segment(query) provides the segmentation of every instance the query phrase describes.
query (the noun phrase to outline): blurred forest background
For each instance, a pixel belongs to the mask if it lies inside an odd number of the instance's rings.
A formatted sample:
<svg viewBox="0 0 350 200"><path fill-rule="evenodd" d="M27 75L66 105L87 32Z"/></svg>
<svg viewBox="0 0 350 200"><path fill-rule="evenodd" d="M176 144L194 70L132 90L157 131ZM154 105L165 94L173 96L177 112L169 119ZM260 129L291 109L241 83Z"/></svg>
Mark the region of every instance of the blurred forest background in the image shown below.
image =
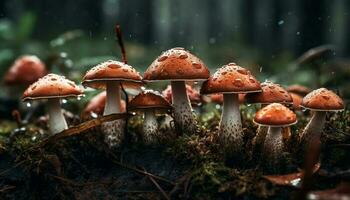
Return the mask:
<svg viewBox="0 0 350 200"><path fill-rule="evenodd" d="M262 81L267 79L287 85L298 83L313 88L323 86L336 90L346 97L350 97L350 91L344 90L350 87L350 37L350 0L290 0L286 1L276 0L159 0L62 0L58 1L38 0L0 0L0 75L5 72L17 56L24 54L35 54L45 61L51 71L62 73L79 82L82 74L97 63L112 58L121 58L113 31L115 23L121 25L126 46L129 63L141 72L164 50L177 46L185 47L202 59L213 71L218 67L229 62L235 62L251 70ZM297 58L309 49L321 45L329 45L330 50L312 62L299 62Z"/></svg>

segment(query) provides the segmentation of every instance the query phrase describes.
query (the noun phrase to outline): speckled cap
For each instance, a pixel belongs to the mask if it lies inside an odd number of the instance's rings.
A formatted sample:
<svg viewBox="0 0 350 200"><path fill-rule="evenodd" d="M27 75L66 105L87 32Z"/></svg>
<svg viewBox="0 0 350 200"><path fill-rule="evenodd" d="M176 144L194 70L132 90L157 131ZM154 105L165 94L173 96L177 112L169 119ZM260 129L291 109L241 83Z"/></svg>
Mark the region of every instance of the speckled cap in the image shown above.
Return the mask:
<svg viewBox="0 0 350 200"><path fill-rule="evenodd" d="M106 82L111 81L123 81L123 86L128 87L128 85L133 86L141 86L141 82L142 78L140 74L131 66L127 64L118 61L110 60L98 65L92 68L87 72L83 78L82 84L86 87L89 87L97 89L106 89Z"/></svg>
<svg viewBox="0 0 350 200"><path fill-rule="evenodd" d="M31 84L47 74L47 72L46 68L44 64L37 56L31 55L24 55L15 60L14 64L12 65L6 73L4 77L4 83L7 85L24 85L29 86L27 85Z"/></svg>
<svg viewBox="0 0 350 200"><path fill-rule="evenodd" d="M209 78L210 73L206 65L198 58L183 48L177 47L164 52L155 60L153 62L144 73L143 81L147 82L165 80L174 81L178 80L179 81L194 81L205 80Z"/></svg>
<svg viewBox="0 0 350 200"><path fill-rule="evenodd" d="M189 85L186 84L186 91L191 103L193 106L197 106L201 104L202 103L201 98L201 94L200 96L199 91L196 90ZM162 93L165 99L170 103L172 103L172 92L171 85L168 85L167 87Z"/></svg>
<svg viewBox="0 0 350 200"><path fill-rule="evenodd" d="M75 97L79 96L83 94L83 92L74 82L67 79L63 76L58 75L54 74L48 74L37 81L28 87L25 91L22 98L24 101L29 100L41 99L56 98Z"/></svg>
<svg viewBox="0 0 350 200"><path fill-rule="evenodd" d="M325 88L321 88L311 92L304 97L302 101L301 106L307 109L319 111L340 111L344 109L344 103L342 99L337 95L333 92Z"/></svg>
<svg viewBox="0 0 350 200"><path fill-rule="evenodd" d="M251 75L250 71L242 67L241 67L234 63L230 63L223 66L216 71L208 80L203 83L201 90L201 94L224 93L243 93L260 92L261 90L260 83L255 77Z"/></svg>
<svg viewBox="0 0 350 200"><path fill-rule="evenodd" d="M255 115L254 120L254 122L260 125L267 126L278 126L276 127L285 126L289 126L295 124L297 121L296 114L285 106L279 103L272 103L259 110Z"/></svg>
<svg viewBox="0 0 350 200"><path fill-rule="evenodd" d="M151 90L145 90L137 95L129 102L128 107L131 110L137 110L152 109L150 108L161 110L168 110L172 108L168 101L158 92Z"/></svg>
<svg viewBox="0 0 350 200"><path fill-rule="evenodd" d="M292 104L293 102L291 95L282 87L278 84L276 84L270 81L266 81L262 83L261 84L262 92L255 93L251 93L246 95L246 102L249 103L257 103L266 104L275 103L288 104Z"/></svg>

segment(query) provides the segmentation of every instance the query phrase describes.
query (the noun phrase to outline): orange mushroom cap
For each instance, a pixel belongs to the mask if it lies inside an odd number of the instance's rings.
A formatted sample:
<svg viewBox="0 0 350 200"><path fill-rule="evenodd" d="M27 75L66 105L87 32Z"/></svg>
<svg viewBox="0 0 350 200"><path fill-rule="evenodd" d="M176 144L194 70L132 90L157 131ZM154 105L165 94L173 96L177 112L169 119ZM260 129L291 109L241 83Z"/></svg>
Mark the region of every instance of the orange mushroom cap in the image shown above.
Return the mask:
<svg viewBox="0 0 350 200"><path fill-rule="evenodd" d="M270 81L266 81L262 83L261 84L262 92L256 93L251 93L246 95L246 101L249 103L259 103L264 104L277 103L288 104L292 104L293 102L291 95L282 87L281 86Z"/></svg>
<svg viewBox="0 0 350 200"><path fill-rule="evenodd" d="M54 74L48 74L29 86L25 91L22 98L25 102L26 100L45 99L52 98L71 97L76 97L80 96L84 93L83 92L74 82L67 79L63 76L58 75Z"/></svg>
<svg viewBox="0 0 350 200"><path fill-rule="evenodd" d="M342 99L337 95L333 92L325 88L320 88L318 89L313 91L306 95L303 99L301 105L303 107L311 110L322 111L339 111L344 109L344 103Z"/></svg>
<svg viewBox="0 0 350 200"><path fill-rule="evenodd" d="M106 89L106 81L122 81L124 86L128 87L128 85L133 86L140 86L142 78L140 74L131 66L127 64L117 61L109 60L98 65L94 67L87 72L83 78L82 85L97 89Z"/></svg>
<svg viewBox="0 0 350 200"><path fill-rule="evenodd" d="M218 104L223 104L223 94L211 94L209 95L208 95L210 99L210 101ZM243 103L245 102L245 98L246 94L243 93L238 95L239 103Z"/></svg>
<svg viewBox="0 0 350 200"><path fill-rule="evenodd" d="M285 106L279 103L272 103L259 110L255 115L254 120L254 122L260 125L271 126L288 126L296 123L297 121L296 114Z"/></svg>
<svg viewBox="0 0 350 200"><path fill-rule="evenodd" d="M4 77L4 83L7 85L27 85L31 84L47 74L47 71L44 64L37 56L31 55L26 55L18 58L6 73Z"/></svg>
<svg viewBox="0 0 350 200"><path fill-rule="evenodd" d="M153 108L161 110L167 110L171 109L171 106L167 100L158 92L151 90L145 90L134 97L129 103L128 108L131 110L140 110Z"/></svg>
<svg viewBox="0 0 350 200"><path fill-rule="evenodd" d="M176 80L180 81L191 80L205 80L209 78L210 73L206 65L198 58L183 48L178 47L168 50L164 52L155 60L153 62L148 68L144 74L143 80L148 82L152 81L167 80L175 81Z"/></svg>
<svg viewBox="0 0 350 200"><path fill-rule="evenodd" d="M243 68L239 66L234 63L229 63L228 65L224 65L213 74L208 80L203 83L201 90L201 94L224 93L244 93L257 92L261 91L260 82L256 78L251 75L250 71Z"/></svg>
<svg viewBox="0 0 350 200"><path fill-rule="evenodd" d="M303 96L304 96L312 91L310 88L303 86L302 85L294 84L295 85L291 85L286 88L287 91L291 93L295 93L300 95Z"/></svg>
<svg viewBox="0 0 350 200"><path fill-rule="evenodd" d="M289 93L291 96L293 100L293 108L297 110L301 108L300 107L303 97L298 94L290 92Z"/></svg>
<svg viewBox="0 0 350 200"><path fill-rule="evenodd" d="M92 98L87 105L83 111L83 116L88 116L92 113L96 113L98 115L102 115L104 111L105 107L106 99L106 93L107 92L103 91ZM121 112L125 112L126 110L126 104L124 100L121 100Z"/></svg>
<svg viewBox="0 0 350 200"><path fill-rule="evenodd" d="M189 98L191 102L191 104L197 106L201 104L201 97L199 93L199 92L189 85L186 84L186 91ZM165 99L170 103L172 103L172 94L171 85L168 85L167 87L162 93Z"/></svg>

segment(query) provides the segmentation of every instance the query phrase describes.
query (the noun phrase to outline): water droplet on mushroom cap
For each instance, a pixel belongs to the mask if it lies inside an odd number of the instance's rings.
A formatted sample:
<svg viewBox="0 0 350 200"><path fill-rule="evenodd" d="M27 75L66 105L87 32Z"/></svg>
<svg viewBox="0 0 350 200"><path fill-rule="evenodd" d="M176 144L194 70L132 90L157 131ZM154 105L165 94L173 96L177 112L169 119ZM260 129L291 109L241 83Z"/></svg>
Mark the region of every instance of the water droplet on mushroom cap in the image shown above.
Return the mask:
<svg viewBox="0 0 350 200"><path fill-rule="evenodd" d="M199 69L203 66L199 63L194 62L193 64L192 62L192 66L197 69Z"/></svg>
<svg viewBox="0 0 350 200"><path fill-rule="evenodd" d="M188 56L187 54L180 54L179 58L181 59L185 59L189 57Z"/></svg>
<svg viewBox="0 0 350 200"><path fill-rule="evenodd" d="M109 64L108 67L109 68L113 69L117 69L121 67L120 66L116 64Z"/></svg>
<svg viewBox="0 0 350 200"><path fill-rule="evenodd" d="M240 78L236 78L232 83L234 83L232 84L238 87L242 87L243 86L243 82Z"/></svg>
<svg viewBox="0 0 350 200"><path fill-rule="evenodd" d="M162 56L158 58L157 61L160 62L164 61L169 57L167 56Z"/></svg>

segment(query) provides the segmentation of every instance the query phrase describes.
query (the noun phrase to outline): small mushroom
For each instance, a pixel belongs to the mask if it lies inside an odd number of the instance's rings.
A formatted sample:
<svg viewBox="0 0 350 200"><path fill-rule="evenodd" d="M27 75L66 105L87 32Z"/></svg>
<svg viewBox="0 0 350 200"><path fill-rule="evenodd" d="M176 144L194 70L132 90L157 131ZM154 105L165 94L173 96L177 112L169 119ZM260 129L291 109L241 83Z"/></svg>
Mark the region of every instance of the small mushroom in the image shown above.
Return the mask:
<svg viewBox="0 0 350 200"><path fill-rule="evenodd" d="M89 102L84 109L82 113L82 118L85 120L92 119L90 118L95 118L98 116L102 116L105 108L106 100L106 91L103 91L92 98ZM125 105L125 101L123 100L121 100L121 112L125 112L126 110ZM116 99L116 104L118 103Z"/></svg>
<svg viewBox="0 0 350 200"><path fill-rule="evenodd" d="M47 71L44 64L37 56L31 55L24 55L26 56L22 56L15 60L14 64L12 65L6 73L4 77L4 83L7 85L23 85L28 86L47 74Z"/></svg>
<svg viewBox="0 0 350 200"><path fill-rule="evenodd" d="M300 95L292 92L289 92L290 96L291 95L293 102L293 106L294 110L298 110L302 109L300 107L303 97L303 96Z"/></svg>
<svg viewBox="0 0 350 200"><path fill-rule="evenodd" d="M344 110L344 103L342 99L337 95L333 92L325 88L321 88L311 92L304 97L300 106L306 109L312 110L314 114L309 122L305 128L301 136L302 143L305 145L311 140L320 140L320 137L323 130L327 112L335 112Z"/></svg>
<svg viewBox="0 0 350 200"><path fill-rule="evenodd" d="M46 68L44 64L37 56L31 55L24 55L15 60L13 64L5 74L4 79L4 84L11 87L9 94L9 96L16 96L16 97L17 99L20 95L18 94L16 95L16 91L20 92L22 93L24 89L25 88L47 74L47 72Z"/></svg>
<svg viewBox="0 0 350 200"><path fill-rule="evenodd" d="M131 66L118 61L109 60L98 65L89 70L85 75L82 83L85 87L89 87L97 89L105 89L107 97L103 115L113 114L122 112L121 101L121 84L123 88L132 87L140 87L142 78L138 72ZM125 119L120 119L110 122L103 123L101 127L103 132L105 133L105 139L108 145L112 147L120 144L124 136Z"/></svg>
<svg viewBox="0 0 350 200"><path fill-rule="evenodd" d="M293 103L293 101L291 95L282 87L278 84L276 84L270 81L266 81L262 83L261 84L262 92L256 93L247 94L246 97L246 102L252 104L258 104L258 103L262 105L261 107L263 107L268 104L275 103L280 103L285 105L289 105ZM254 151L255 153L260 152L264 143L265 139L268 129L266 126L259 126L257 130L257 133L252 142L254 147Z"/></svg>
<svg viewBox="0 0 350 200"><path fill-rule="evenodd" d="M273 103L268 105L261 109L257 112L254 118L254 122L262 126L267 126L268 130L264 144L263 153L264 160L273 164L279 161L283 152L283 146L282 127L290 126L296 123L297 119L295 113L283 105L279 103Z"/></svg>
<svg viewBox="0 0 350 200"><path fill-rule="evenodd" d="M158 130L158 123L156 117L156 113L161 112L165 112L171 109L171 107L168 101L164 99L164 97L159 93L152 90L145 90L137 95L130 101L129 106L129 111L143 111L144 113L143 133L144 139L145 144L153 144L159 142L161 136Z"/></svg>
<svg viewBox="0 0 350 200"><path fill-rule="evenodd" d="M201 101L201 97L200 93L191 86L187 84L186 85L186 91L192 106L195 107L200 106L202 102ZM171 85L168 85L167 87L162 93L165 99L170 103L172 103L173 94L172 93Z"/></svg>
<svg viewBox="0 0 350 200"><path fill-rule="evenodd" d="M201 94L208 94L223 93L224 102L222 114L219 126L219 133L220 141L224 146L226 153L234 155L238 155L242 151L243 143L243 134L240 111L239 108L238 93L244 93L261 92L260 82L255 79L255 77L251 75L250 71L233 63L229 63L228 65L224 65L213 74L208 80L203 83L201 90Z"/></svg>
<svg viewBox="0 0 350 200"><path fill-rule="evenodd" d="M193 55L189 52L182 48L178 47L179 48L174 48L164 52L150 65L144 74L143 81L147 82L158 81L164 81L166 80L171 81L171 87L173 96L172 100L175 124L178 131L186 133L194 133L196 130L196 122L188 96L186 89L185 81L200 81L207 80L210 74L210 73L207 67L200 59Z"/></svg>
<svg viewBox="0 0 350 200"><path fill-rule="evenodd" d="M304 96L312 91L311 89L305 86L300 85L296 84L292 85L291 85L286 88L286 89L288 92L297 94L304 97Z"/></svg>
<svg viewBox="0 0 350 200"><path fill-rule="evenodd" d="M47 105L48 105L49 119L49 127L52 133L55 134L67 129L67 124L62 112L60 105L60 99L63 98L74 97L78 97L82 95L83 91L73 82L65 78L65 77L54 74L48 74L37 81L28 87L25 91L22 97L23 101L46 99L48 100Z"/></svg>

